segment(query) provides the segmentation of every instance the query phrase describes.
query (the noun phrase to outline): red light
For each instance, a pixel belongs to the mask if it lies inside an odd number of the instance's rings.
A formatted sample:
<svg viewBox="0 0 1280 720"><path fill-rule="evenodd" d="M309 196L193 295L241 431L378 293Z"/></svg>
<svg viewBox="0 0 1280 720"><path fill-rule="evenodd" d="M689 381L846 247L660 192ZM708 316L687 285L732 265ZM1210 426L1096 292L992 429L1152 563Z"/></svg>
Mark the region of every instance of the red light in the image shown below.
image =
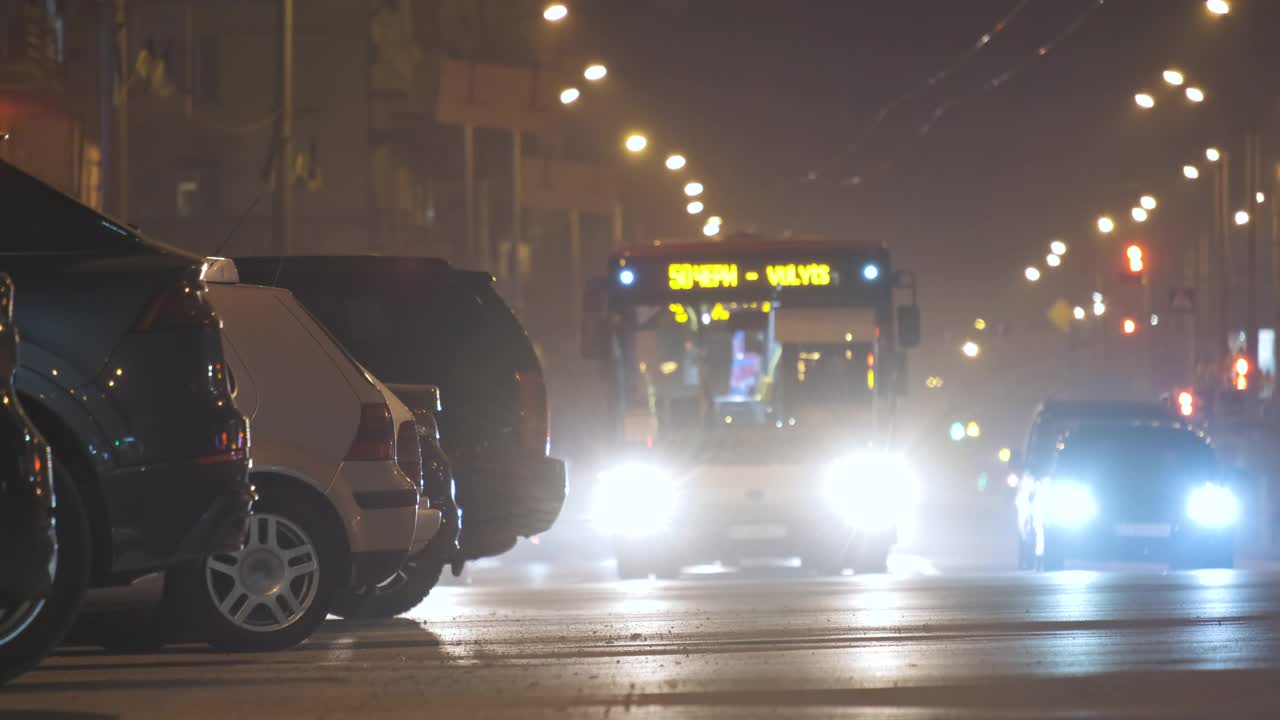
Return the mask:
<svg viewBox="0 0 1280 720"><path fill-rule="evenodd" d="M1122 325L1122 330L1125 335L1132 335L1136 333L1137 327L1136 321L1131 318L1124 318Z"/></svg>
<svg viewBox="0 0 1280 720"><path fill-rule="evenodd" d="M1177 400L1180 414L1185 417L1191 417L1194 413L1194 395L1189 391L1183 390L1177 396Z"/></svg>
<svg viewBox="0 0 1280 720"><path fill-rule="evenodd" d="M1234 362L1233 366L1236 374L1242 376L1248 375L1250 367L1249 360L1245 357L1238 357Z"/></svg>
<svg viewBox="0 0 1280 720"><path fill-rule="evenodd" d="M866 357L866 363L868 368L873 368L875 365L875 357L873 352L869 352Z"/></svg>
<svg viewBox="0 0 1280 720"><path fill-rule="evenodd" d="M1143 271L1145 267L1144 256L1144 251L1140 245L1132 244L1126 248L1126 255L1128 259L1128 268L1131 273L1139 273Z"/></svg>

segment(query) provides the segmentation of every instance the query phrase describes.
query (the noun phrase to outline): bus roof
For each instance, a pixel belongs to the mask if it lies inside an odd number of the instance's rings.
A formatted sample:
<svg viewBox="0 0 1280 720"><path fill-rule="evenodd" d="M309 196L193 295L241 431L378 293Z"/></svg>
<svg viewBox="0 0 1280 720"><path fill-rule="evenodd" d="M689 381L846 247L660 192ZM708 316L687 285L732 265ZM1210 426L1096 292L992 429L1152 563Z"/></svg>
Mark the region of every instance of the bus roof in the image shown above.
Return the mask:
<svg viewBox="0 0 1280 720"><path fill-rule="evenodd" d="M712 254L728 257L739 257L771 254L799 249L816 254L831 255L849 255L867 256L887 251L883 245L859 244L829 240L781 239L746 233L740 233L729 236L722 241L692 241L660 242L652 245L628 247L614 252L611 257L677 257Z"/></svg>

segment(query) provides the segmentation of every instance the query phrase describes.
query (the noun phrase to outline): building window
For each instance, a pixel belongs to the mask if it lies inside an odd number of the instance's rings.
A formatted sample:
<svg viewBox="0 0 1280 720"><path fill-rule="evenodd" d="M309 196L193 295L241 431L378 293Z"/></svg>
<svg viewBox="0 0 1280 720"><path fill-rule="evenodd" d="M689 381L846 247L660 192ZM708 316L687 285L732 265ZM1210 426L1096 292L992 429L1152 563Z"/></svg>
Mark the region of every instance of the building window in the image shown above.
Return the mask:
<svg viewBox="0 0 1280 720"><path fill-rule="evenodd" d="M211 35L200 37L194 77L195 88L193 93L196 100L202 102L216 102L219 97L219 66L218 62L219 54L218 37Z"/></svg>
<svg viewBox="0 0 1280 720"><path fill-rule="evenodd" d="M198 201L199 183L195 180L188 179L179 181L176 186L176 213L178 218L189 218L195 215L198 209Z"/></svg>

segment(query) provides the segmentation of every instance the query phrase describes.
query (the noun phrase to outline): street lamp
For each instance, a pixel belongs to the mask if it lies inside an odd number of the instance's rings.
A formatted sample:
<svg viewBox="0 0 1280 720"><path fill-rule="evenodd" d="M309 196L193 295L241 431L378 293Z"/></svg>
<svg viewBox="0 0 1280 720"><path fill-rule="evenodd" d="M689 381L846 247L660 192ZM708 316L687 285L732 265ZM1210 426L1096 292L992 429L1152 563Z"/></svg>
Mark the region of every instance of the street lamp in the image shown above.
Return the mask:
<svg viewBox="0 0 1280 720"><path fill-rule="evenodd" d="M1205 5L1208 11L1211 13L1219 16L1228 14L1230 11L1230 4L1225 0L1206 0Z"/></svg>
<svg viewBox="0 0 1280 720"><path fill-rule="evenodd" d="M688 203L686 209L689 214L694 215L700 214L704 209L704 205L701 201L695 200Z"/></svg>
<svg viewBox="0 0 1280 720"><path fill-rule="evenodd" d="M1040 279L1041 273L1039 269L1033 266L1029 266L1025 269L1024 274L1027 280L1034 283Z"/></svg>
<svg viewBox="0 0 1280 720"><path fill-rule="evenodd" d="M700 182L689 182L684 187L684 192L686 196L693 197L699 196L703 192L704 188Z"/></svg>
<svg viewBox="0 0 1280 720"><path fill-rule="evenodd" d="M1073 309L1073 317L1077 320L1084 320L1086 317L1086 312L1084 308L1080 306L1075 306Z"/></svg>
<svg viewBox="0 0 1280 720"><path fill-rule="evenodd" d="M607 74L607 69L604 65L597 63L590 65L585 69L583 74L585 79L592 82L598 81L604 78Z"/></svg>
<svg viewBox="0 0 1280 720"><path fill-rule="evenodd" d="M1145 109L1150 109L1154 107L1155 103L1153 96L1147 93L1138 93L1134 95L1134 100L1137 105Z"/></svg>
<svg viewBox="0 0 1280 720"><path fill-rule="evenodd" d="M713 237L720 233L720 226L709 223L704 225L702 232L707 237Z"/></svg>
<svg viewBox="0 0 1280 720"><path fill-rule="evenodd" d="M1221 154L1217 148L1213 147L1210 147L1205 149L1205 157L1210 162L1215 162L1219 161Z"/></svg>
<svg viewBox="0 0 1280 720"><path fill-rule="evenodd" d="M568 9L563 3L554 3L549 5L544 9L543 16L546 21L551 22L559 22L566 18L568 14Z"/></svg>
<svg viewBox="0 0 1280 720"><path fill-rule="evenodd" d="M1094 315L1100 317L1104 315L1107 311L1107 307L1105 303L1100 301L1095 301L1092 309Z"/></svg>
<svg viewBox="0 0 1280 720"><path fill-rule="evenodd" d="M1182 171L1185 178L1193 180L1198 179L1200 174L1198 168L1193 165L1184 165Z"/></svg>
<svg viewBox="0 0 1280 720"><path fill-rule="evenodd" d="M1114 231L1115 227L1115 221L1110 217L1105 215L1099 217L1096 222L1096 225L1099 232L1105 235Z"/></svg>
<svg viewBox="0 0 1280 720"><path fill-rule="evenodd" d="M564 105L570 105L580 98L580 91L576 88L570 87L565 89L559 94L560 102Z"/></svg>
<svg viewBox="0 0 1280 720"><path fill-rule="evenodd" d="M626 138L625 143L625 147L629 152L636 153L642 152L646 148L648 144L647 138L643 134L633 133Z"/></svg>
<svg viewBox="0 0 1280 720"><path fill-rule="evenodd" d="M1257 204L1263 204L1265 201L1265 194L1261 191L1255 192L1255 199Z"/></svg>
<svg viewBox="0 0 1280 720"><path fill-rule="evenodd" d="M1048 266L1055 268L1060 266L1062 262L1062 258L1056 254L1051 253L1047 255L1045 260Z"/></svg>
<svg viewBox="0 0 1280 720"><path fill-rule="evenodd" d="M1162 76L1165 82L1173 86L1181 86L1184 81L1184 77L1182 73L1173 69L1167 69L1163 72Z"/></svg>
<svg viewBox="0 0 1280 720"><path fill-rule="evenodd" d="M665 166L670 170L677 171L685 167L687 163L686 159L683 155L677 154L673 154L668 156L665 162Z"/></svg>
<svg viewBox="0 0 1280 720"><path fill-rule="evenodd" d="M1140 199L1139 205L1144 209L1148 211L1154 210L1157 206L1157 202L1153 195L1143 195Z"/></svg>
<svg viewBox="0 0 1280 720"><path fill-rule="evenodd" d="M1131 216L1134 221L1139 223L1144 222L1148 219L1149 216L1147 211L1141 207L1135 207L1131 209Z"/></svg>
<svg viewBox="0 0 1280 720"><path fill-rule="evenodd" d="M1205 93L1200 88L1194 87L1186 87L1185 94L1187 99L1194 103L1202 103L1205 99Z"/></svg>
<svg viewBox="0 0 1280 720"><path fill-rule="evenodd" d="M1061 240L1055 240L1050 243L1050 249L1053 254L1060 256L1065 254L1067 250L1067 246L1065 242Z"/></svg>
<svg viewBox="0 0 1280 720"><path fill-rule="evenodd" d="M723 219L717 215L713 215L708 218L707 223L712 225L719 226L723 223Z"/></svg>
<svg viewBox="0 0 1280 720"><path fill-rule="evenodd" d="M961 350L964 355L970 358L977 358L981 352L980 346L975 342L971 340L968 340L962 345Z"/></svg>
<svg viewBox="0 0 1280 720"><path fill-rule="evenodd" d="M1250 214L1245 210L1239 210L1234 215L1234 221L1236 225L1241 226L1248 224L1250 221Z"/></svg>

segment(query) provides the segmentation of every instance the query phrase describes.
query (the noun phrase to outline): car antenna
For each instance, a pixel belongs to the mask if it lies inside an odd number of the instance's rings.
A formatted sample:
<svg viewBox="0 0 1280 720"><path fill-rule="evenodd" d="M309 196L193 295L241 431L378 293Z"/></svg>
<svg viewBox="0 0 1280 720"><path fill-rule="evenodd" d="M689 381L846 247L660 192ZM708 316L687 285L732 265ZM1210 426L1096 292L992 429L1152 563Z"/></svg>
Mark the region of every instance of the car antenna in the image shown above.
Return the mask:
<svg viewBox="0 0 1280 720"><path fill-rule="evenodd" d="M239 229L242 225L244 221L266 194L266 190L263 191L256 195L243 212L241 213L236 222L222 242L212 253L212 257L222 257L224 252Z"/></svg>

